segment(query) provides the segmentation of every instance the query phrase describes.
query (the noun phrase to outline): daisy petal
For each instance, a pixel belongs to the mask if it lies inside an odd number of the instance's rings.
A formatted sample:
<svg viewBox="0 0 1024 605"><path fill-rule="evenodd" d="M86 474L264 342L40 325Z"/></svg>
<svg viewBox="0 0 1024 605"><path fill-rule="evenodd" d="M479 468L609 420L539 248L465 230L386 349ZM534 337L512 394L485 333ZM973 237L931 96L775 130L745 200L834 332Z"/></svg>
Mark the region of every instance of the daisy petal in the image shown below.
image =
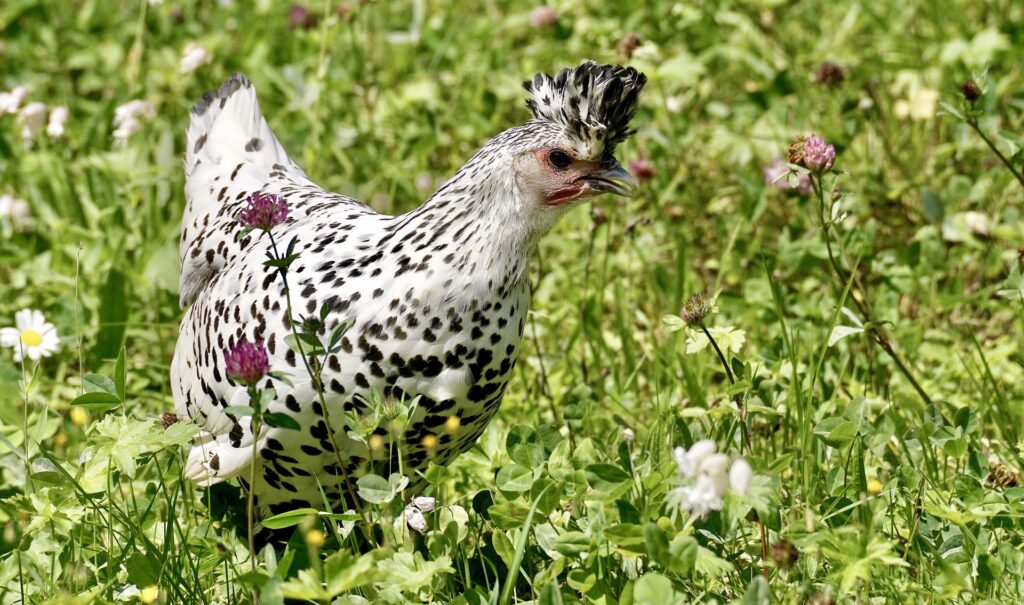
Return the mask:
<svg viewBox="0 0 1024 605"><path fill-rule="evenodd" d="M15 328L2 328L0 331L0 346L9 347L17 347L20 339L20 332Z"/></svg>
<svg viewBox="0 0 1024 605"><path fill-rule="evenodd" d="M32 328L32 309L24 309L15 313L15 324L19 332Z"/></svg>

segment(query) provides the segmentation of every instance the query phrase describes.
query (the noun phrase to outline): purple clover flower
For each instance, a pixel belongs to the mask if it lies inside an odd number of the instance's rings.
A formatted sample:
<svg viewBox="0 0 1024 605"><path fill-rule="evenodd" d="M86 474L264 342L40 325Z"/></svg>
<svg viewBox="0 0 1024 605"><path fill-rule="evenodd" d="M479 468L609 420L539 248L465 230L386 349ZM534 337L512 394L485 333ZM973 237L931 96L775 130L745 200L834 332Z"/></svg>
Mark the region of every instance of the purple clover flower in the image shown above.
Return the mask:
<svg viewBox="0 0 1024 605"><path fill-rule="evenodd" d="M541 28L553 26L557 23L559 17L557 11L552 7L546 5L535 8L531 13L529 19L530 25L535 28Z"/></svg>
<svg viewBox="0 0 1024 605"><path fill-rule="evenodd" d="M241 224L248 228L269 231L274 227L284 222L288 216L288 204L284 197L276 194L265 194L256 191L248 197L246 206L240 213L238 219Z"/></svg>
<svg viewBox="0 0 1024 605"><path fill-rule="evenodd" d="M294 30L297 29L309 30L316 26L319 20L319 16L300 4L292 4L288 10L289 27Z"/></svg>
<svg viewBox="0 0 1024 605"><path fill-rule="evenodd" d="M810 178L806 173L800 172L796 173L797 178L795 186L791 181L789 177L791 171L788 165L780 158L775 158L770 165L765 166L763 170L765 185L780 190L796 190L799 194L806 195L810 193L812 189Z"/></svg>
<svg viewBox="0 0 1024 605"><path fill-rule="evenodd" d="M629 170L638 181L643 182L653 178L656 174L656 170L646 157L642 157L629 161Z"/></svg>
<svg viewBox="0 0 1024 605"><path fill-rule="evenodd" d="M242 338L225 355L226 374L229 378L238 383L248 386L255 386L270 370L267 350L262 343L254 343Z"/></svg>
<svg viewBox="0 0 1024 605"><path fill-rule="evenodd" d="M803 150L803 160L804 166L814 172L824 172L831 168L834 162L835 156L835 150L833 146L828 144L820 137L816 135L811 135L804 141Z"/></svg>

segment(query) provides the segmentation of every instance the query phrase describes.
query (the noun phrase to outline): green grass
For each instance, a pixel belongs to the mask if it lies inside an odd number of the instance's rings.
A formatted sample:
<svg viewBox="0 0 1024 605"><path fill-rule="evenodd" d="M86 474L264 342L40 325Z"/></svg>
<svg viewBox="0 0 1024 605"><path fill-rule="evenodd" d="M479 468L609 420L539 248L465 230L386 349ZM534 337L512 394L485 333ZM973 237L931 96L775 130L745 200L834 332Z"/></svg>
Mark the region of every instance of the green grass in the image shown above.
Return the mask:
<svg viewBox="0 0 1024 605"><path fill-rule="evenodd" d="M0 90L26 84L30 100L71 108L64 139L39 134L26 146L15 116L0 116L0 190L30 202L27 225L0 218L0 327L24 307L41 309L63 337L60 353L25 368L0 352L0 603L110 603L132 585L165 603L245 603L254 589L266 605L290 597L324 603L440 603L905 602L1010 603L1024 601L1024 491L1019 487L1024 419L1024 284L1022 269L1024 187L978 133L985 135L1016 171L1024 170L1024 5L1010 0L911 2L561 2L555 27L530 27L530 6L504 1L351 3L346 18L324 1L309 6L324 17L311 30L289 29L288 5L265 0L222 7L218 3L8 0L0 4ZM642 40L629 62L649 75L635 137L619 150L624 162L645 156L657 172L631 201L602 199L571 212L542 243L532 268L533 304L519 364L500 413L472 452L428 475L439 504L424 536L412 535L399 518L410 494L374 494L358 516L303 518L288 548L263 552L251 573L245 526L226 510L243 499L237 490L199 490L179 474L189 426L158 424L172 405L167 372L177 332L177 236L183 204L181 161L189 106L237 69L256 83L264 110L286 148L317 182L389 212L405 212L426 196L415 183L450 176L486 138L527 118L520 81L586 59L625 62L617 43L630 31ZM746 495L728 495L723 510L695 519L666 501L679 482L671 449L705 437L752 463L756 476ZM835 172L824 177L826 208L813 196L766 187L762 171L798 135L816 132L836 146ZM712 294L717 309L704 323L744 331L745 341L729 354L734 386L711 348L686 353L696 329L666 318L698 291ZM152 101L158 110L126 144L112 139L114 108L136 97ZM181 52L190 41L204 45L213 58L193 73L179 74ZM816 84L814 73L826 58L846 68L843 82ZM70 404L86 388L117 404L106 412ZM966 106L958 88L972 77L985 91L975 106ZM844 219L825 230L834 190ZM752 452L740 450L744 409Z"/></svg>

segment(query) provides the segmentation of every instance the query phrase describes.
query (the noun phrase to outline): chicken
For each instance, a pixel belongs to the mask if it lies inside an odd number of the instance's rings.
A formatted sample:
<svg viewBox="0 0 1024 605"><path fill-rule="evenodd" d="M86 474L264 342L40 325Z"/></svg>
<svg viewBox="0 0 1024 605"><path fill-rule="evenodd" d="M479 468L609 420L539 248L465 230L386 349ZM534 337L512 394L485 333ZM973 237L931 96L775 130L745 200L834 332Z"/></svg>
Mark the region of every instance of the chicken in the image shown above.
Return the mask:
<svg viewBox="0 0 1024 605"><path fill-rule="evenodd" d="M530 297L527 270L530 251L559 218L578 203L603 193L629 194L634 185L613 155L616 145L635 132L630 127L646 77L632 68L585 63L552 76L540 73L524 84L533 118L494 137L417 209L398 216L381 215L359 201L320 189L288 156L261 113L252 83L237 73L193 107L187 135L185 209L180 246L180 304L186 308L170 372L177 414L198 423L202 430L187 458L186 475L204 486L247 475L251 462L256 464L255 499L262 515L321 503L320 485L330 499L345 501L352 477L368 471L386 474L399 470L412 477L431 461L442 465L474 444L499 407L518 354ZM244 232L237 218L253 193L281 195L288 203L288 219L271 230L275 242L295 241L296 260L287 271L294 317L318 315L325 304L329 311L320 334L329 334L343 320L351 323L336 352L325 359L322 380L326 411L302 362L284 340L291 333L284 286L275 269L264 266L271 239L259 231ZM268 378L262 386L276 390L266 409L292 416L302 430L264 425L254 437L248 417L225 412L227 407L248 404L247 390L226 377L224 354L241 339L265 343L272 368L289 374L291 385ZM369 443L349 437L344 414L365 412L371 400L411 401L418 398L411 420L397 435L381 425Z"/></svg>

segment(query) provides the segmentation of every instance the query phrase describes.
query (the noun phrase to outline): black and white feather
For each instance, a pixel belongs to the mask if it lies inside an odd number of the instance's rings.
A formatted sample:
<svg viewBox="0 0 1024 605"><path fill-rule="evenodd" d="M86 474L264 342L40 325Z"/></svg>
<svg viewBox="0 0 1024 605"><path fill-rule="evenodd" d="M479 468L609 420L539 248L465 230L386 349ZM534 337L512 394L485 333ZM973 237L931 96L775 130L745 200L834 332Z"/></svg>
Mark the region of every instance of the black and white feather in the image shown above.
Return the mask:
<svg viewBox="0 0 1024 605"><path fill-rule="evenodd" d="M590 60L575 68L564 68L554 76L539 73L532 79L524 82L524 88L532 94L526 103L536 119L554 123L565 129L566 136L572 140L578 157L596 160L611 158L616 145L636 132L630 128L630 122L637 111L639 95L646 83L646 76L630 67L598 65Z"/></svg>

